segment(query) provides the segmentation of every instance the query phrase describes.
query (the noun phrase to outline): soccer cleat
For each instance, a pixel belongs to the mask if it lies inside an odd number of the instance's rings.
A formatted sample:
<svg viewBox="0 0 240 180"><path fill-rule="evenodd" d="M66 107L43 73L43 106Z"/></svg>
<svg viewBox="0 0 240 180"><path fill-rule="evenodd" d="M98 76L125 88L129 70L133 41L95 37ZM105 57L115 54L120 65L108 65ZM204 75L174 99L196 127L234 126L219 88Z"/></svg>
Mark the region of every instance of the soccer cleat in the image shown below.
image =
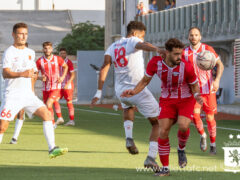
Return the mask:
<svg viewBox="0 0 240 180"><path fill-rule="evenodd" d="M126 141L126 147L129 152L129 153L135 155L133 154L138 154L139 153L137 147L136 147L134 142L132 138L127 138Z"/></svg>
<svg viewBox="0 0 240 180"><path fill-rule="evenodd" d="M205 136L206 137L200 136L200 148L204 153L207 149L207 137Z"/></svg>
<svg viewBox="0 0 240 180"><path fill-rule="evenodd" d="M54 147L50 152L49 150L49 155L50 159L57 158L55 157L60 156L66 154L68 152L68 148L60 148L56 146L57 147Z"/></svg>
<svg viewBox="0 0 240 180"><path fill-rule="evenodd" d="M216 155L216 146L210 146L210 154L212 155Z"/></svg>
<svg viewBox="0 0 240 180"><path fill-rule="evenodd" d="M184 150L179 150L178 148L178 161L180 168L184 168L187 164L187 158Z"/></svg>
<svg viewBox="0 0 240 180"><path fill-rule="evenodd" d="M64 125L67 126L75 126L75 124L74 120L70 120Z"/></svg>
<svg viewBox="0 0 240 180"><path fill-rule="evenodd" d="M64 123L64 119L61 117L57 119L56 124L57 125L63 124Z"/></svg>
<svg viewBox="0 0 240 180"><path fill-rule="evenodd" d="M10 142L10 144L17 144L17 140L14 138L12 138Z"/></svg>
<svg viewBox="0 0 240 180"><path fill-rule="evenodd" d="M169 168L166 168L162 167L159 172L155 173L155 176L170 176L170 172Z"/></svg>
<svg viewBox="0 0 240 180"><path fill-rule="evenodd" d="M149 156L147 156L146 160L144 162L144 167L147 168L151 168L155 173L160 172L160 168L154 158L153 158Z"/></svg>

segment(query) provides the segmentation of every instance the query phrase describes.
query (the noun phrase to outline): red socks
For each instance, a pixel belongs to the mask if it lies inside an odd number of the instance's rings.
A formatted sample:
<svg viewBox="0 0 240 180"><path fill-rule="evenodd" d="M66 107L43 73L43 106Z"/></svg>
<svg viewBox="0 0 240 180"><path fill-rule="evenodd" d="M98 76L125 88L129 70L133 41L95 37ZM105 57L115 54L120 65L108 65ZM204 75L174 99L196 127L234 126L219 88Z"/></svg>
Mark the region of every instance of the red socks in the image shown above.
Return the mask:
<svg viewBox="0 0 240 180"><path fill-rule="evenodd" d="M55 107L56 114L58 118L62 117L61 109L60 105L58 101L56 101L52 104L54 104L54 109Z"/></svg>
<svg viewBox="0 0 240 180"><path fill-rule="evenodd" d="M72 103L67 103L67 104L69 115L70 120L74 120L74 107Z"/></svg>
<svg viewBox="0 0 240 180"><path fill-rule="evenodd" d="M170 146L168 137L167 139L160 139L159 137L158 142L158 148L160 160L163 166L168 166L169 164L169 160Z"/></svg>
<svg viewBox="0 0 240 180"><path fill-rule="evenodd" d="M213 143L215 143L216 137L216 122L214 118L213 120L209 121L207 119L207 125L210 138L210 142Z"/></svg>
<svg viewBox="0 0 240 180"><path fill-rule="evenodd" d="M179 149L182 150L185 148L187 140L188 140L190 133L190 129L188 128L189 129L185 132L181 132L179 129L178 134Z"/></svg>
<svg viewBox="0 0 240 180"><path fill-rule="evenodd" d="M197 130L200 135L203 135L204 134L204 130L203 123L200 117L200 114L196 113L194 113L194 116L193 121Z"/></svg>

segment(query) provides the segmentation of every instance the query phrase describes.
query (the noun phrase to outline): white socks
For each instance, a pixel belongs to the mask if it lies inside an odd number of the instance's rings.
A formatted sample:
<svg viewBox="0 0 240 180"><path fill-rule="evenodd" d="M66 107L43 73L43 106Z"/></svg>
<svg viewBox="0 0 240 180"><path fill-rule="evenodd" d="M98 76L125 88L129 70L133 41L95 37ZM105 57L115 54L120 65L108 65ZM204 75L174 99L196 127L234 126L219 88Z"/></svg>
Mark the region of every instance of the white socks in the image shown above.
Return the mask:
<svg viewBox="0 0 240 180"><path fill-rule="evenodd" d="M125 123L124 124L125 134L126 138L132 138L133 123L133 121L127 120L123 122Z"/></svg>
<svg viewBox="0 0 240 180"><path fill-rule="evenodd" d="M204 132L203 136L202 134L201 136L205 138L207 137L206 133Z"/></svg>
<svg viewBox="0 0 240 180"><path fill-rule="evenodd" d="M16 119L15 127L14 134L12 138L16 139L17 140L21 130L24 120L18 119Z"/></svg>
<svg viewBox="0 0 240 180"><path fill-rule="evenodd" d="M49 151L53 149L55 146L55 139L54 128L52 122L53 121L43 121L43 128L44 134L48 144L49 150Z"/></svg>
<svg viewBox="0 0 240 180"><path fill-rule="evenodd" d="M1 145L2 141L4 133L0 134L0 143Z"/></svg>
<svg viewBox="0 0 240 180"><path fill-rule="evenodd" d="M149 156L155 159L157 155L158 151L158 142L152 141L150 141L149 148L148 156Z"/></svg>
<svg viewBox="0 0 240 180"><path fill-rule="evenodd" d="M216 147L216 143L214 142L215 143L210 143L210 146L212 146Z"/></svg>

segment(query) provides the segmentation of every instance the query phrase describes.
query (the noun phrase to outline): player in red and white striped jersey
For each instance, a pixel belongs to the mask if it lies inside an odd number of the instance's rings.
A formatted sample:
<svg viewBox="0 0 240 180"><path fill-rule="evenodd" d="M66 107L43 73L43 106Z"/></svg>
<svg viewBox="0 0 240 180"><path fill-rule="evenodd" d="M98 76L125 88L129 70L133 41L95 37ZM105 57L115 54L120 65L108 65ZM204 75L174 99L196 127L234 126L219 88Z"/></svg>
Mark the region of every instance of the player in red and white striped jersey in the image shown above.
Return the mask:
<svg viewBox="0 0 240 180"><path fill-rule="evenodd" d="M65 48L60 48L59 55L63 58L65 62L68 66L68 71L66 76L64 80L61 85L60 100L63 96L67 102L67 105L69 114L69 118L70 120L64 125L69 126L73 126L75 125L74 118L74 107L72 103L74 89L74 85L73 81L75 77L74 67L72 62L71 60L67 58L67 52ZM55 101L54 104L54 108L55 106L56 113L59 118L63 115L61 115L61 110L60 105L58 101ZM64 123L63 119L58 119L58 120L56 123L56 124L60 124ZM60 67L60 75L64 74L63 73L63 69L64 68Z"/></svg>
<svg viewBox="0 0 240 180"><path fill-rule="evenodd" d="M202 99L199 94L199 90L198 81L193 69L192 65L181 58L184 45L178 39L172 38L165 43L165 47L167 51L167 54L165 59L159 56L153 57L148 63L145 75L142 79L136 86L134 89L124 91L122 94L122 97L130 97L135 95L142 91L150 82L154 74L155 74L160 78L162 83L161 88L161 95L159 104L160 108L159 121L160 131L160 135L158 140L158 144L160 160L163 166L163 168L155 175L162 176L168 176L170 172L169 169L169 152L170 154L169 134L171 127L177 122L179 126L178 135L178 152L179 166L182 168L186 166L187 160L184 149L185 149L186 143L190 134L189 126L193 117L193 107L197 99L200 104L202 103Z"/></svg>
<svg viewBox="0 0 240 180"><path fill-rule="evenodd" d="M205 111L209 134L210 138L210 154L216 154L216 122L214 118L214 114L216 114L217 110L216 93L219 87L220 80L224 69L224 67L219 57L211 46L201 43L201 33L199 29L194 27L189 30L189 36L190 46L185 48L183 52L183 57L189 62L193 65L196 75L197 75L200 88L200 92L202 97L204 101L203 105L196 103L194 109L194 116L193 121L198 131L201 136L200 143L200 147L202 151L207 151L207 143L206 138L207 136L204 130L203 123L200 116L201 110ZM215 55L216 61L217 70L215 79L213 79L212 70L207 70L209 71L202 70L197 66L196 61L197 53L207 50L211 52Z"/></svg>
<svg viewBox="0 0 240 180"><path fill-rule="evenodd" d="M40 71L42 75L43 85L43 100L49 110L51 111L52 115L52 119L53 123L55 123L54 118L54 114L52 106L54 101L58 101L60 97L61 84L63 81L66 75L68 70L68 66L67 65L61 57L52 54L53 50L51 42L44 42L43 44L43 48L44 56L40 57L36 62L38 70ZM62 75L61 77L59 71L60 67L63 67L64 71Z"/></svg>

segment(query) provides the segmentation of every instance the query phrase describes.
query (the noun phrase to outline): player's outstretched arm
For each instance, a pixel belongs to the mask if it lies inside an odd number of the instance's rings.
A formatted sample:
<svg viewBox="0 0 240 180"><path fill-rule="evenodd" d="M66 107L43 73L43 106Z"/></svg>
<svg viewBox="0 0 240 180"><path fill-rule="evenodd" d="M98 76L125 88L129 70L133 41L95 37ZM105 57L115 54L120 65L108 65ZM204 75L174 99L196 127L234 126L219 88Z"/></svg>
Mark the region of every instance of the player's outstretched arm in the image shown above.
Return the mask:
<svg viewBox="0 0 240 180"><path fill-rule="evenodd" d="M200 89L197 81L196 83L192 84L190 84L190 87L195 99L196 99L197 102L202 105L203 104L203 100L200 93Z"/></svg>
<svg viewBox="0 0 240 180"><path fill-rule="evenodd" d="M3 68L3 73L2 71L3 78L13 79L16 78L22 77L29 78L33 78L34 76L34 69L30 69L22 72L14 72L9 69L11 68Z"/></svg>
<svg viewBox="0 0 240 180"><path fill-rule="evenodd" d="M107 55L105 55L104 58L104 62L101 68L99 75L98 84L98 88L96 93L92 100L91 104L93 105L97 103L97 101L101 98L102 94L102 89L107 75L110 67L111 65L111 56Z"/></svg>
<svg viewBox="0 0 240 180"><path fill-rule="evenodd" d="M62 83L65 78L67 74L68 68L68 66L65 62L62 66L63 70L63 72L62 76L58 79L58 83Z"/></svg>
<svg viewBox="0 0 240 180"><path fill-rule="evenodd" d="M216 77L214 81L213 82L213 91L216 92L217 92L219 88L220 80L222 76L224 70L224 66L221 60L219 58L216 63L217 69L216 73Z"/></svg>
<svg viewBox="0 0 240 180"><path fill-rule="evenodd" d="M150 43L146 42L140 42L136 44L135 48L139 50L150 51L156 52L160 54L165 56L165 51L155 46Z"/></svg>
<svg viewBox="0 0 240 180"><path fill-rule="evenodd" d="M149 83L151 81L152 77L149 77L145 75L141 80L135 87L134 89L127 90L123 91L123 94L122 92L121 97L131 97L137 94L143 90Z"/></svg>

